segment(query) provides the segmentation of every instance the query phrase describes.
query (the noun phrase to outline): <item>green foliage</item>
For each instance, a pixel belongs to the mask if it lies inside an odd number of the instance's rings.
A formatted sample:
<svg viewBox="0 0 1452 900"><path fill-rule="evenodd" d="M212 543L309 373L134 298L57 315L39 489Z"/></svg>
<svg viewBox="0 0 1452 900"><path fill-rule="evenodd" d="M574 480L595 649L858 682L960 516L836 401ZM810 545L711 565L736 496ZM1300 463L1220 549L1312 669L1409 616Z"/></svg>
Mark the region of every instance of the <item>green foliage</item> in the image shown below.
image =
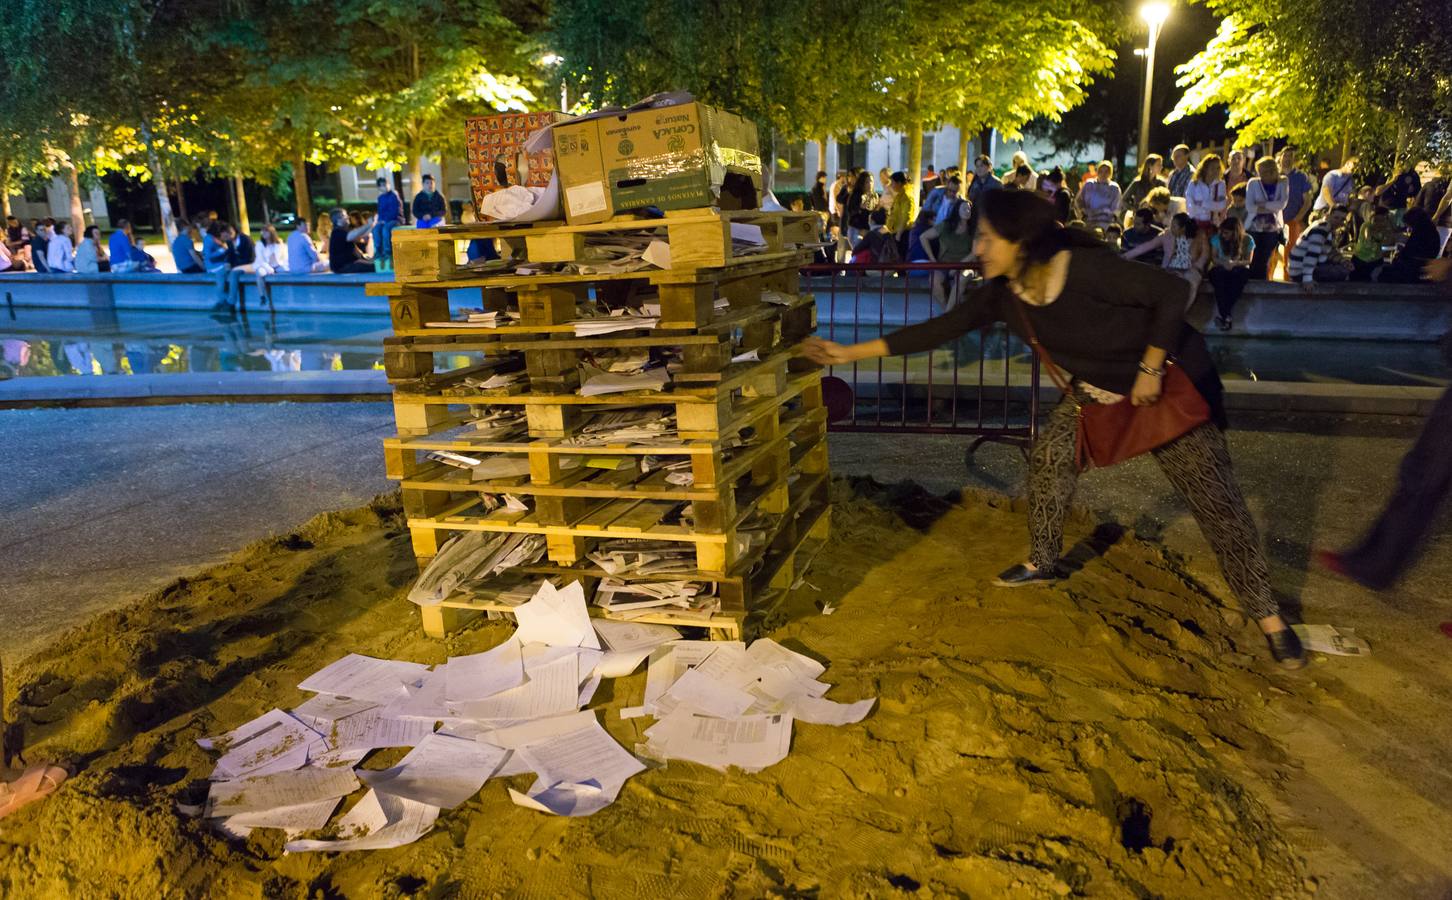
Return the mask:
<svg viewBox="0 0 1452 900"><path fill-rule="evenodd" d="M1225 17L1218 32L1202 52L1177 70L1185 93L1167 121L1225 104L1240 146L1283 136L1313 151L1337 151L1346 146L1389 169L1393 157L1429 156L1445 161L1452 158L1447 136L1452 123L1452 5L1443 0L1306 0L1275 4L1236 0L1207 0L1208 7Z"/></svg>

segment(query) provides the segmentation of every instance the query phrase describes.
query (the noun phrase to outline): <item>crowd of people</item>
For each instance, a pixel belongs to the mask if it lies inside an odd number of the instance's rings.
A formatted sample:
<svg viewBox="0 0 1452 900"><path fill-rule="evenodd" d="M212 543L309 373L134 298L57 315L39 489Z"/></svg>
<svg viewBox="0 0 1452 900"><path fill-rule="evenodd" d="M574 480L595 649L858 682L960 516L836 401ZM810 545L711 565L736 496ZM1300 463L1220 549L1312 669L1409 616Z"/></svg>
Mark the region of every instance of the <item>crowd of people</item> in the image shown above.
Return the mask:
<svg viewBox="0 0 1452 900"><path fill-rule="evenodd" d="M367 217L361 211L338 208L319 215L315 229L304 219L284 241L274 224L264 224L256 241L213 211L175 220L177 234L167 249L178 274L213 276L215 280L218 310L233 309L239 304L243 281L255 281L259 298L269 302L268 277L276 274L303 275L322 273L351 274L392 270L392 233L405 223L401 199L388 178L378 178L378 211ZM29 225L10 215L0 245L0 273L19 272L94 274L105 272L158 272L163 271L127 219L118 220L109 239L103 242L99 225L87 225L78 237L72 222L50 218L30 220ZM449 204L435 188L433 176L426 174L410 206L415 228L436 227L447 222Z"/></svg>
<svg viewBox="0 0 1452 900"><path fill-rule="evenodd" d="M1343 281L1413 283L1423 280L1426 264L1446 253L1452 229L1452 171L1439 171L1424 161L1403 167L1389 180L1367 178L1353 155L1336 167L1304 166L1295 146L1251 161L1242 150L1195 155L1181 144L1170 151L1168 168L1161 154L1148 154L1131 180L1122 187L1109 160L1071 175L1059 167L1036 173L1023 152L1016 153L1001 176L989 156L978 157L971 172L927 170L919 206L903 172L842 170L831 183L821 171L807 200L837 248L833 261L844 263L969 262L985 193L997 190L1029 190L1052 201L1059 223L1084 228L1127 257L1160 266L1189 282L1189 303L1206 281L1215 295L1217 327L1232 329L1235 306L1249 281L1275 279L1306 285ZM960 294L957 273L934 273L934 297L948 309Z"/></svg>

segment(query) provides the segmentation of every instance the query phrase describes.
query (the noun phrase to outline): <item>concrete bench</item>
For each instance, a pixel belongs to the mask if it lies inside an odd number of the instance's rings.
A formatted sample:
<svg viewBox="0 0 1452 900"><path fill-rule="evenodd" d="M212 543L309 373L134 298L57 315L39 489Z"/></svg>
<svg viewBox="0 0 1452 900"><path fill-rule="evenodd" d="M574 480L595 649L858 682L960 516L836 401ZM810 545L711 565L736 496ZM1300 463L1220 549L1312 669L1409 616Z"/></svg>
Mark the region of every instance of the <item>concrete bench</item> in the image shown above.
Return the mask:
<svg viewBox="0 0 1452 900"><path fill-rule="evenodd" d="M1308 290L1297 284L1278 282L1250 282L1235 309L1233 335L1268 337L1417 341L1435 341L1452 329L1452 292L1442 286L1429 284L1329 283L1312 284ZM1187 317L1197 327L1214 334L1215 307L1212 288L1205 282Z"/></svg>
<svg viewBox="0 0 1452 900"><path fill-rule="evenodd" d="M102 273L93 275L25 273L0 273L0 302L22 306L209 311L217 300L214 277L202 274L140 273ZM386 301L366 296L364 287L367 283L392 280L391 273L340 275L327 273L312 275L275 275L268 278L272 300L280 312L387 313ZM241 279L242 300L249 310L256 311L261 305L254 276Z"/></svg>

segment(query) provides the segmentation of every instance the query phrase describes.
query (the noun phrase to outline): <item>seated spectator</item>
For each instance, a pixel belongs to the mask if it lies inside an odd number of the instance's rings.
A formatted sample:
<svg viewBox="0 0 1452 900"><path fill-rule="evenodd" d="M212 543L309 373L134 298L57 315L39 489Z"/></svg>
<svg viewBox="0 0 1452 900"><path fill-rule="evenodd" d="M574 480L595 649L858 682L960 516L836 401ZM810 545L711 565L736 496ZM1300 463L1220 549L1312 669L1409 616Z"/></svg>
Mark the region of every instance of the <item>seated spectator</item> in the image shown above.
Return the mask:
<svg viewBox="0 0 1452 900"><path fill-rule="evenodd" d="M1308 286L1314 282L1338 282L1347 280L1350 274L1350 265L1342 259L1337 249L1337 236L1345 224L1349 213L1348 206L1338 205L1331 208L1328 215L1303 232L1290 254L1287 269L1288 280Z"/></svg>
<svg viewBox="0 0 1452 900"><path fill-rule="evenodd" d="M112 265L112 272L119 273L134 271L138 268L137 262L133 257L133 249L132 226L128 219L119 219L116 224L116 229L112 234L109 240L109 255Z"/></svg>
<svg viewBox="0 0 1452 900"><path fill-rule="evenodd" d="M1084 185L1078 197L1078 206L1085 223L1092 228L1104 229L1117 221L1120 207L1123 199L1120 187L1112 180L1113 172L1113 164L1105 159L1097 165L1095 178Z"/></svg>
<svg viewBox="0 0 1452 900"><path fill-rule="evenodd" d="M286 271L286 259L284 247L274 225L268 224L262 227L254 265L259 296L263 303L270 304L272 298L265 278L276 273Z"/></svg>
<svg viewBox="0 0 1452 900"><path fill-rule="evenodd" d="M313 233L319 246L326 248L330 246L333 226L331 213L319 213L316 226Z"/></svg>
<svg viewBox="0 0 1452 900"><path fill-rule="evenodd" d="M922 243L929 261L954 263L965 262L972 257L974 237L971 226L971 206L967 201L957 200L945 220L927 229L922 236ZM952 308L958 302L962 272L956 271L933 270L930 293L945 311Z"/></svg>
<svg viewBox="0 0 1452 900"><path fill-rule="evenodd" d="M415 196L410 207L417 228L432 228L444 223L446 212L446 204L444 198L436 191L433 175L425 174L422 178L422 189Z"/></svg>
<svg viewBox="0 0 1452 900"><path fill-rule="evenodd" d="M332 213L332 230L329 247L329 267L334 274L356 274L374 271L373 261L360 252L358 241L367 237L374 223L370 220L366 221L350 230L348 213L341 209L335 209Z"/></svg>
<svg viewBox="0 0 1452 900"><path fill-rule="evenodd" d="M12 250L12 265L16 271L31 270L35 270L32 258L32 244L33 234L29 227L22 225L20 246Z"/></svg>
<svg viewBox="0 0 1452 900"><path fill-rule="evenodd" d="M48 248L51 236L50 232L54 225L54 218L37 222L30 244L32 264L37 272L46 273L50 271L49 265Z"/></svg>
<svg viewBox="0 0 1452 900"><path fill-rule="evenodd" d="M178 274L199 274L205 271L203 259L196 246L201 237L196 226L181 218L176 221L178 233L171 243L171 252Z"/></svg>
<svg viewBox="0 0 1452 900"><path fill-rule="evenodd" d="M0 241L0 273L7 272L20 271L24 270L16 268L15 263L9 245L9 241Z"/></svg>
<svg viewBox="0 0 1452 900"><path fill-rule="evenodd" d="M1406 211L1403 217L1403 223L1408 229L1408 237L1393 259L1376 273L1375 280L1384 283L1417 283L1425 280L1423 272L1424 268L1437 257L1441 242L1430 215L1426 210L1415 207Z"/></svg>
<svg viewBox="0 0 1452 900"><path fill-rule="evenodd" d="M931 211L933 218L932 223L944 222L950 210L962 195L962 181L958 175L954 174L948 177L943 185L934 188L928 195L924 208Z"/></svg>
<svg viewBox="0 0 1452 900"><path fill-rule="evenodd" d="M1170 228L1149 241L1140 244L1123 255L1127 259L1135 259L1159 250L1161 254L1160 262L1163 269L1183 278L1191 284L1190 301L1192 302L1199 285L1209 253L1208 244L1198 230L1194 221L1185 213L1178 213L1172 218Z"/></svg>
<svg viewBox="0 0 1452 900"><path fill-rule="evenodd" d="M1032 182L1035 176L1034 170L1026 164L1020 164L1010 172L1006 174L1003 186L1010 189L1032 190Z"/></svg>
<svg viewBox="0 0 1452 900"><path fill-rule="evenodd" d="M1229 331L1233 326L1233 311L1249 280L1249 268L1254 252L1254 239L1244 231L1242 223L1236 217L1227 217L1220 224L1211 240L1210 268L1208 278L1214 292L1216 305L1216 325L1222 331Z"/></svg>
<svg viewBox="0 0 1452 900"><path fill-rule="evenodd" d="M230 247L228 237L231 227L228 223L219 220L212 223L203 236L202 257L206 272L213 275L217 290L217 300L213 309L219 311L234 308L229 294L229 278L231 266L228 260Z"/></svg>
<svg viewBox="0 0 1452 900"><path fill-rule="evenodd" d="M1122 250L1121 241L1123 233L1122 227L1116 222L1111 224L1103 230L1102 238L1108 247L1118 252Z"/></svg>
<svg viewBox="0 0 1452 900"><path fill-rule="evenodd" d="M14 252L20 249L22 242L22 236L23 226L19 218L12 215L6 217L6 225L3 240L13 259Z"/></svg>
<svg viewBox="0 0 1452 900"><path fill-rule="evenodd" d="M1387 252L1395 246L1400 235L1387 208L1377 205L1360 228L1351 259L1352 269L1350 281L1366 282L1374 280L1376 272L1384 265Z"/></svg>
<svg viewBox="0 0 1452 900"><path fill-rule="evenodd" d="M924 235L933 229L933 212L927 208L923 208L919 213L908 235L907 242L908 251L907 258L909 262L917 262L930 261L932 258L928 249L925 245Z"/></svg>
<svg viewBox="0 0 1452 900"><path fill-rule="evenodd" d="M1136 211L1133 227L1123 232L1120 242L1120 249L1125 252L1132 250L1145 243L1152 241L1160 235L1163 229L1155 223L1155 211L1146 204Z"/></svg>
<svg viewBox="0 0 1452 900"><path fill-rule="evenodd" d="M54 273L76 273L73 244L71 238L71 224L67 221L61 221L54 226L47 245L46 260L48 270Z"/></svg>
<svg viewBox="0 0 1452 900"><path fill-rule="evenodd" d="M1043 176L1044 182L1043 193L1054 205L1056 213L1056 221L1061 225L1066 225L1073 217L1073 205L1071 195L1065 186L1066 182L1066 177L1061 167L1056 166Z"/></svg>
<svg viewBox="0 0 1452 900"><path fill-rule="evenodd" d="M869 264L874 263L889 264L902 262L896 237L886 229L888 211L880 207L872 211L869 217L870 230L864 235L854 247L852 260L854 264Z"/></svg>
<svg viewBox="0 0 1452 900"><path fill-rule="evenodd" d="M1155 224L1162 229L1168 228L1171 220L1171 195L1169 189L1164 187L1159 187L1151 190L1146 197L1145 204L1153 210Z"/></svg>
<svg viewBox="0 0 1452 900"><path fill-rule="evenodd" d="M299 220L295 231L288 237L286 253L289 274L301 275L319 273L328 271L328 264L322 261L309 235L310 227L306 220Z"/></svg>
<svg viewBox="0 0 1452 900"><path fill-rule="evenodd" d="M227 260L230 267L228 294L231 300L244 308L242 282L246 277L255 275L257 267L257 259L256 246L249 236L230 226L227 230L228 255Z"/></svg>
<svg viewBox="0 0 1452 900"><path fill-rule="evenodd" d="M85 229L83 238L75 253L75 265L77 273L88 274L94 274L110 271L110 263L105 248L100 245L100 228L95 225L90 225Z"/></svg>
<svg viewBox="0 0 1452 900"><path fill-rule="evenodd" d="M1225 184L1221 177L1221 160L1217 154L1210 153L1202 157L1186 190L1186 210L1201 231L1208 234L1216 227L1225 214L1228 198Z"/></svg>
<svg viewBox="0 0 1452 900"><path fill-rule="evenodd" d="M491 238L472 238L466 248L466 257L469 262L482 259L487 261L500 259L495 245L495 241ZM466 203L461 215L461 222L465 224L473 224L478 222L478 216L472 203Z"/></svg>

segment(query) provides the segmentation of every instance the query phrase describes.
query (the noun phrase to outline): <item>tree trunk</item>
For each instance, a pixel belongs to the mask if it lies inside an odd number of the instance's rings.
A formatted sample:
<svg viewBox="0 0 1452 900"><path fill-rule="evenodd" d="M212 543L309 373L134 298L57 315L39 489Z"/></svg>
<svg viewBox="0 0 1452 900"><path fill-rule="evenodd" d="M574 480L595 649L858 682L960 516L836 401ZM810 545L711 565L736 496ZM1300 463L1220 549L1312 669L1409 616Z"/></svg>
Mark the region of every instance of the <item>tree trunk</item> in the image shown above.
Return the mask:
<svg viewBox="0 0 1452 900"><path fill-rule="evenodd" d="M77 170L73 162L65 166L65 177L69 198L70 219L72 223L74 238L77 242L86 225L83 205L80 193L80 187Z"/></svg>
<svg viewBox="0 0 1452 900"><path fill-rule="evenodd" d="M1396 138L1393 174L1397 174L1404 165L1409 165L1408 157L1410 140L1410 134L1406 116L1398 115L1397 134Z"/></svg>
<svg viewBox="0 0 1452 900"><path fill-rule="evenodd" d="M233 174L237 210L238 228L241 233L250 235L250 223L244 188L244 180L241 174Z"/></svg>
<svg viewBox="0 0 1452 900"><path fill-rule="evenodd" d="M969 158L971 133L965 122L959 126L959 142L958 163L960 176L971 171Z"/></svg>
<svg viewBox="0 0 1452 900"><path fill-rule="evenodd" d="M300 219L311 222L313 215L307 181L306 170L306 160L304 154L300 151L295 154L293 162L293 183L297 213Z"/></svg>
<svg viewBox="0 0 1452 900"><path fill-rule="evenodd" d="M149 119L144 113L138 116L140 124L140 132L146 149L148 164L152 178L153 187L157 198L160 214L160 223L168 246L177 234L177 228L171 212L170 203L166 193L166 180L155 145Z"/></svg>
<svg viewBox="0 0 1452 900"><path fill-rule="evenodd" d="M828 178L831 179L832 175L829 169L827 158L827 150L830 140L826 137L822 137L816 141L818 148L818 160L817 171L821 171L828 172ZM812 173L811 184L812 188L816 185L815 173Z"/></svg>
<svg viewBox="0 0 1452 900"><path fill-rule="evenodd" d="M185 201L184 192L185 181L179 177L176 181L176 189L178 213L181 218L186 219L190 219Z"/></svg>
<svg viewBox="0 0 1452 900"><path fill-rule="evenodd" d="M992 156L992 146L993 140L991 128L984 127L979 130L980 155L985 155Z"/></svg>
<svg viewBox="0 0 1452 900"><path fill-rule="evenodd" d="M8 161L2 161L0 165L0 217L9 217L12 213L9 186L9 180L12 170L12 164Z"/></svg>
<svg viewBox="0 0 1452 900"><path fill-rule="evenodd" d="M915 207L921 198L922 156L922 150L924 126L920 119L911 124L908 134L909 145L908 162L908 192L912 199Z"/></svg>
<svg viewBox="0 0 1452 900"><path fill-rule="evenodd" d="M407 173L409 183L404 190L404 196L401 201L405 211L405 219L411 218L411 202L414 194L422 190L423 157L421 148L415 147L410 149Z"/></svg>

